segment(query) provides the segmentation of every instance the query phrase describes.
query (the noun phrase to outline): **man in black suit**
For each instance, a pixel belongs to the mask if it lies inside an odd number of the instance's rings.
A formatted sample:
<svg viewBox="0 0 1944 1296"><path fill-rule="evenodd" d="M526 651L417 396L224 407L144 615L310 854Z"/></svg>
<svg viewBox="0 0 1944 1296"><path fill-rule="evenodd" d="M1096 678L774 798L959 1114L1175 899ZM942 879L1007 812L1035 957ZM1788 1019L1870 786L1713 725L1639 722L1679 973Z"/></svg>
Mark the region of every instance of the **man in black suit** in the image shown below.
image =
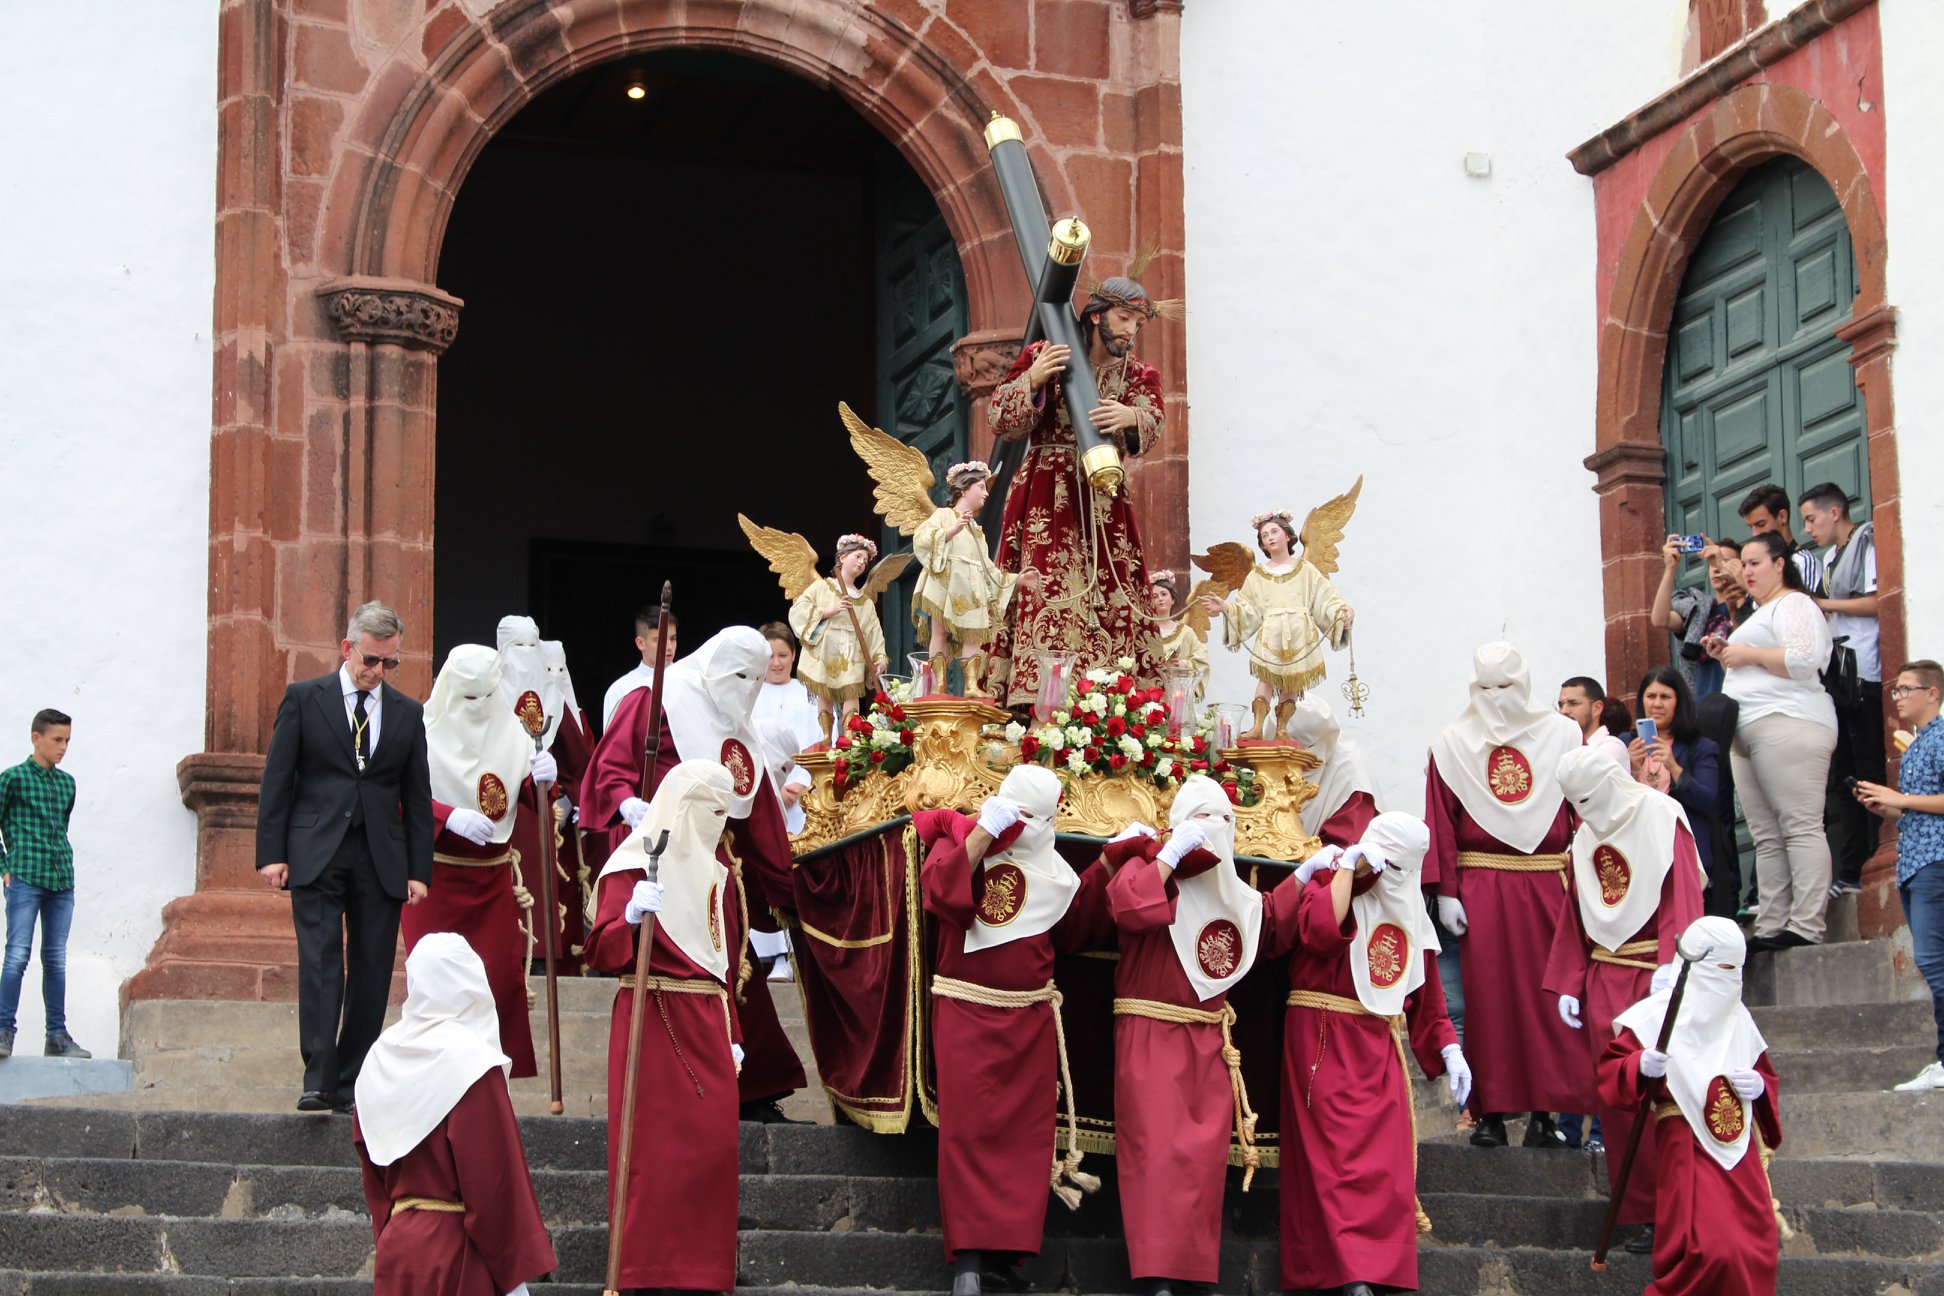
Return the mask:
<svg viewBox="0 0 1944 1296"><path fill-rule="evenodd" d="M272 889L289 888L299 953L299 1030L306 1075L298 1110L349 1112L356 1078L366 1053L382 1030L394 964L401 903L416 904L426 896L432 874L434 833L422 705L383 682L398 665L403 623L393 609L373 601L353 611L342 645L343 664L336 673L290 684L279 707L260 791L256 867Z"/></svg>

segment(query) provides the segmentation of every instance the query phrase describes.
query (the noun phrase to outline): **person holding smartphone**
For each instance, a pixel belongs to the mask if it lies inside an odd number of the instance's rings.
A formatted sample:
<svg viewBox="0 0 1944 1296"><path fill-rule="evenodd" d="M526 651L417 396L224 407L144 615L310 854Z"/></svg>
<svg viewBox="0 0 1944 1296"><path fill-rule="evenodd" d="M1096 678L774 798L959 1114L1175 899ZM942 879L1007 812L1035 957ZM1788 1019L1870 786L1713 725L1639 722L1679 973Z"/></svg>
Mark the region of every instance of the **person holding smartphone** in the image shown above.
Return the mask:
<svg viewBox="0 0 1944 1296"><path fill-rule="evenodd" d="M1656 667L1642 676L1638 691L1642 715L1628 741L1629 762L1635 779L1672 797L1685 810L1708 883L1706 913L1735 918L1739 867L1731 839L1723 846L1720 810L1720 753L1717 744L1701 732L1698 706L1681 673L1670 667Z"/></svg>

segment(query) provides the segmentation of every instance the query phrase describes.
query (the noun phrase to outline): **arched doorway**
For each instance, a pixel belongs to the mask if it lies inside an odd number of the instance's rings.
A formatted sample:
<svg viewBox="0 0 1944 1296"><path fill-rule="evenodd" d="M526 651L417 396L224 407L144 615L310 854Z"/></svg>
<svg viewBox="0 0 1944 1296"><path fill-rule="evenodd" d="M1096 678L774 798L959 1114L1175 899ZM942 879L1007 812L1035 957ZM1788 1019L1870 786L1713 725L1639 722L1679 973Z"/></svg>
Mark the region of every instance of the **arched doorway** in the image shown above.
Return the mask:
<svg viewBox="0 0 1944 1296"><path fill-rule="evenodd" d="M965 288L956 247L930 193L888 141L833 91L766 63L717 51L667 50L600 65L553 85L496 132L466 176L440 251L439 282L465 301L465 327L438 367L434 585L437 650L487 637L500 614L525 608L566 645L586 704L634 662L631 619L667 578L675 581L684 640L691 644L724 625L778 619L787 611L774 577L738 531L736 513L805 535L826 561L839 532L875 530L869 483L834 414L839 398L945 463L965 456L967 407L953 376L952 343L966 332ZM885 607L886 632L910 631L895 602Z"/></svg>
<svg viewBox="0 0 1944 1296"><path fill-rule="evenodd" d="M1871 511L1864 408L1849 358L1850 344L1835 331L1851 319L1857 287L1851 236L1836 195L1824 177L1798 158L1782 157L1751 169L1722 203L1688 264L1670 324L1663 380L1662 440L1667 452L1666 522L1671 531L1744 537L1737 508L1750 489L1773 482L1793 500L1809 485L1832 480L1849 492L1858 521ZM1693 562L1688 574L1697 584L1706 574Z"/></svg>

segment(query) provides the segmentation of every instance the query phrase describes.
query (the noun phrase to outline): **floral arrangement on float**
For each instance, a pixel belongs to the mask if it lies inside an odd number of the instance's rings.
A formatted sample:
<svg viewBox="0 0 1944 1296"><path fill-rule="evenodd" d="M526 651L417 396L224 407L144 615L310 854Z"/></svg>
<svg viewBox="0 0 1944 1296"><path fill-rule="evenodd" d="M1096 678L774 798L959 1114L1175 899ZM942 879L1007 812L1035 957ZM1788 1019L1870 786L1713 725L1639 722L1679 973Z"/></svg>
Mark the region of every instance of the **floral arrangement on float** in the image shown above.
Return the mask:
<svg viewBox="0 0 1944 1296"><path fill-rule="evenodd" d="M895 775L910 766L915 758L914 733L908 722L904 704L909 700L910 682L886 676L867 710L852 715L834 743L833 782L838 796L872 773Z"/></svg>

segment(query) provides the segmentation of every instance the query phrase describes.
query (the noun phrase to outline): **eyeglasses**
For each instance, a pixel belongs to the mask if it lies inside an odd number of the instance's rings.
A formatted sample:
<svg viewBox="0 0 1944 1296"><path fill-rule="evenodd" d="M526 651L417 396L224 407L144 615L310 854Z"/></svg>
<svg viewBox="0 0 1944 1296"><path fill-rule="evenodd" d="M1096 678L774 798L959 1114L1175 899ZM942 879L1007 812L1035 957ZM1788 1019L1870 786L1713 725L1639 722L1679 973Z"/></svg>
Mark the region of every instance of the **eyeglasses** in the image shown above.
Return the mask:
<svg viewBox="0 0 1944 1296"><path fill-rule="evenodd" d="M1911 694L1929 691L1929 686L1904 686L1900 685L1892 688L1889 694L1892 700L1899 700Z"/></svg>
<svg viewBox="0 0 1944 1296"><path fill-rule="evenodd" d="M371 654L363 654L362 659L363 665L368 669L382 665L387 671L397 670L401 663L401 659L397 657L383 657Z"/></svg>

